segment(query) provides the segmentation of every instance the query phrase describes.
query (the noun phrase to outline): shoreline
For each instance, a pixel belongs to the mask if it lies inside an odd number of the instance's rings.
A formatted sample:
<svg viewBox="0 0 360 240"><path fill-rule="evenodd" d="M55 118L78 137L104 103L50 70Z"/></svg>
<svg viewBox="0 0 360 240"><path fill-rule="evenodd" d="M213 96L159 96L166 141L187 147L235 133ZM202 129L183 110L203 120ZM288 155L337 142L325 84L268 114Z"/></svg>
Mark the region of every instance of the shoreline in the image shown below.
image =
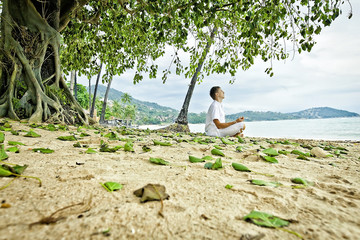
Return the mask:
<svg viewBox="0 0 360 240"><path fill-rule="evenodd" d="M2 163L13 163L28 166L23 175L40 177L43 185L39 188L36 179L18 178L8 187L0 191L0 201L11 206L7 208L0 208L0 239L102 239L106 237L111 239L239 239L264 234L264 239L300 239L293 234L275 229L261 227L244 220L244 216L254 210L268 213L286 219L294 220L285 229L298 233L305 239L356 239L360 234L360 217L354 214L360 206L360 142L275 138L244 137L245 143L239 143L237 138L228 138L236 144L225 144L219 139L198 135L177 134L131 129L123 132L112 129L118 136L118 140L110 140L106 135L110 128L98 129L77 128L69 125L69 130L50 131L46 129L31 127L27 124L9 121L13 130L19 131L19 135L14 135L9 131L2 131L5 135L4 148L10 147L9 141L16 141L26 144L18 146L20 153L6 152L9 158ZM289 152L296 150L306 153L319 146L326 148L325 153L333 157L310 157L306 160L298 159L298 155L291 153L275 156L279 163L269 163L262 159L264 149L272 148ZM136 197L133 192L149 183L164 185L170 198L165 200L140 203L140 198ZM214 161L218 158L222 159L223 168L218 170L204 169L204 163L190 163L189 156L201 157L212 156ZM108 143L109 147L124 146L130 139L133 143L134 152L127 152L121 148L112 153L100 151L101 140ZM122 189L109 193L99 183L117 182L123 185ZM58 219L52 224L35 223L60 209L74 205L53 215ZM252 185L249 181L257 179L269 182L278 182L283 185L277 187ZM291 182L291 178L303 178L315 184L303 187ZM231 167L232 162L241 163L254 172L240 172ZM225 157L213 156L211 152L215 145L222 146ZM148 158L161 158L170 164L163 166L151 163ZM31 150L40 147L53 149L54 153L42 154ZM57 137L75 135L79 141L59 141ZM38 138L28 138L23 136L31 129L42 136ZM153 141L170 142L171 146L155 145ZM0 187L9 182L10 178L1 177ZM90 147L97 152L93 154L85 153ZM72 145L77 142L82 146L78 149ZM264 173L272 176L259 175L255 172ZM163 216L158 215L161 207ZM228 185L234 186L230 189L224 187ZM207 144L203 141L215 141ZM143 150L149 148L149 153Z"/></svg>

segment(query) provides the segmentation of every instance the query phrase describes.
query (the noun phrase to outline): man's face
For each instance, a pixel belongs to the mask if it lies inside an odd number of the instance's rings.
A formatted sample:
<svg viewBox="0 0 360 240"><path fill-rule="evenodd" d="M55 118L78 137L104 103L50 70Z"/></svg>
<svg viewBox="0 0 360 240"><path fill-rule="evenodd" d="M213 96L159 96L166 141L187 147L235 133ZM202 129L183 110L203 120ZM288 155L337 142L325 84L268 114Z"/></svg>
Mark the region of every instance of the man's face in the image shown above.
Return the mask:
<svg viewBox="0 0 360 240"><path fill-rule="evenodd" d="M216 94L217 94L218 98L223 99L225 98L224 93L224 91L220 88L219 88Z"/></svg>

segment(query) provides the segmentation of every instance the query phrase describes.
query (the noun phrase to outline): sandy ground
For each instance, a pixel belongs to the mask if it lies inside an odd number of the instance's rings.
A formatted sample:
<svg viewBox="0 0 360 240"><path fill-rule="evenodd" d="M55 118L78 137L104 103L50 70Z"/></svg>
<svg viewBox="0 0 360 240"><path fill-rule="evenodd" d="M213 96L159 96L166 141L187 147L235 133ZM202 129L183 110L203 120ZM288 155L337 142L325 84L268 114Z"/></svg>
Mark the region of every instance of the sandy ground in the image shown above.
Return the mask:
<svg viewBox="0 0 360 240"><path fill-rule="evenodd" d="M23 174L41 178L42 186L33 178L18 178L8 187L0 191L0 239L301 239L293 234L281 229L263 228L242 219L253 210L261 211L292 221L285 229L298 233L305 239L360 239L360 142L331 142L307 140L289 140L290 144L278 144L282 139L245 138L246 143L238 143L235 137L236 145L224 145L219 138L207 145L191 141L195 136L186 135L178 136L154 132L135 131L129 135L118 133L119 137L134 140L134 152L125 152L123 148L113 153L99 152L101 139L111 146L124 145L126 140L109 140L94 129L81 129L91 135L80 138L76 127L69 127L68 131L49 131L45 129L32 128L36 133L41 134L40 138L23 137L30 128L28 124L10 121L13 130L24 130L17 136L6 130L4 145L6 150L9 146L8 141L23 142L27 146L19 146L20 153L7 152L9 158L3 162L29 166ZM263 160L259 156L264 148L290 151L297 149L305 153L320 145L329 145L346 148L345 153L336 156L333 149L326 152L334 157L310 157L309 161L297 159L297 155L291 154L275 156L279 163L270 163ZM170 198L163 201L163 216L159 215L161 201L154 201L143 203L132 193L149 183L164 185ZM204 163L191 163L188 158L190 154L199 158L209 155L215 144L223 147L226 157L222 157L223 168L218 170L204 169ZM275 175L271 177L248 172L235 171L231 165L232 162L242 163L253 171ZM257 179L280 182L283 186L273 187L252 185L248 180ZM301 177L315 184L304 188L293 188L294 184L289 180L295 177ZM69 136L72 132L79 138L79 142L87 147L77 148L73 147L74 141L61 141L56 138L62 136ZM112 192L107 191L99 184L110 181L123 184L123 189ZM172 163L168 166L156 165L149 162L150 157L161 158ZM31 151L39 147L50 148L55 151L49 155ZM153 140L173 143L172 146L154 146ZM0 188L13 178L1 177ZM98 152L94 154L85 154L89 146ZM151 152L144 152L142 146L151 147ZM235 151L236 146L242 146L243 152ZM232 189L225 188L226 184L233 185ZM204 139L209 137L199 136Z"/></svg>

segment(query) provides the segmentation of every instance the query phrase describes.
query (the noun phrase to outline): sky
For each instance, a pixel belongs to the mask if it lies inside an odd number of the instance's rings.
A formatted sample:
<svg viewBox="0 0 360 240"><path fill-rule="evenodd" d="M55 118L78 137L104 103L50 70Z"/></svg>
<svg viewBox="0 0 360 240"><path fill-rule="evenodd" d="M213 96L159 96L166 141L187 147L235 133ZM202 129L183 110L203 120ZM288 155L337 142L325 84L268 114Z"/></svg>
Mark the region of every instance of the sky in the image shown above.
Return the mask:
<svg viewBox="0 0 360 240"><path fill-rule="evenodd" d="M360 0L352 0L353 17L348 20L349 7L347 3L342 7L343 13L328 27L323 29L320 35L316 36L317 43L310 52L296 54L294 59L290 57L285 61L273 61L274 77L270 76L264 72L270 65L259 60L247 71L238 70L235 83L229 85L230 74L205 76L202 83L196 85L188 111L198 113L206 111L213 100L209 97L209 91L212 86L221 86L225 93L223 103L226 115L246 111L270 111L286 113L299 111L315 107L328 107L360 113ZM111 87L129 94L134 98L144 101L154 102L180 111L191 80L175 74L169 75L167 82L163 85L160 73L157 79L150 79L145 76L142 82L134 85L132 80L135 71L129 71L122 75L114 77ZM172 57L168 54L155 62L159 65L159 73L169 65ZM88 86L88 79L81 76L79 83ZM95 85L96 75L91 80Z"/></svg>

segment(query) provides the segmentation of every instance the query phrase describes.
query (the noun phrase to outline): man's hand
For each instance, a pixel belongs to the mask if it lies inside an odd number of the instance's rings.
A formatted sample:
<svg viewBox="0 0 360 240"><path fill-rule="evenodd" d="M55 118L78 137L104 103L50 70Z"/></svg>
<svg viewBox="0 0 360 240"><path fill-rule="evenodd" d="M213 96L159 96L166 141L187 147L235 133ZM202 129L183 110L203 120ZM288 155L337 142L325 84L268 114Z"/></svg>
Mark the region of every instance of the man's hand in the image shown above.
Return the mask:
<svg viewBox="0 0 360 240"><path fill-rule="evenodd" d="M237 123L240 122L244 121L244 117L242 117L244 116L240 117L237 119L236 120Z"/></svg>

